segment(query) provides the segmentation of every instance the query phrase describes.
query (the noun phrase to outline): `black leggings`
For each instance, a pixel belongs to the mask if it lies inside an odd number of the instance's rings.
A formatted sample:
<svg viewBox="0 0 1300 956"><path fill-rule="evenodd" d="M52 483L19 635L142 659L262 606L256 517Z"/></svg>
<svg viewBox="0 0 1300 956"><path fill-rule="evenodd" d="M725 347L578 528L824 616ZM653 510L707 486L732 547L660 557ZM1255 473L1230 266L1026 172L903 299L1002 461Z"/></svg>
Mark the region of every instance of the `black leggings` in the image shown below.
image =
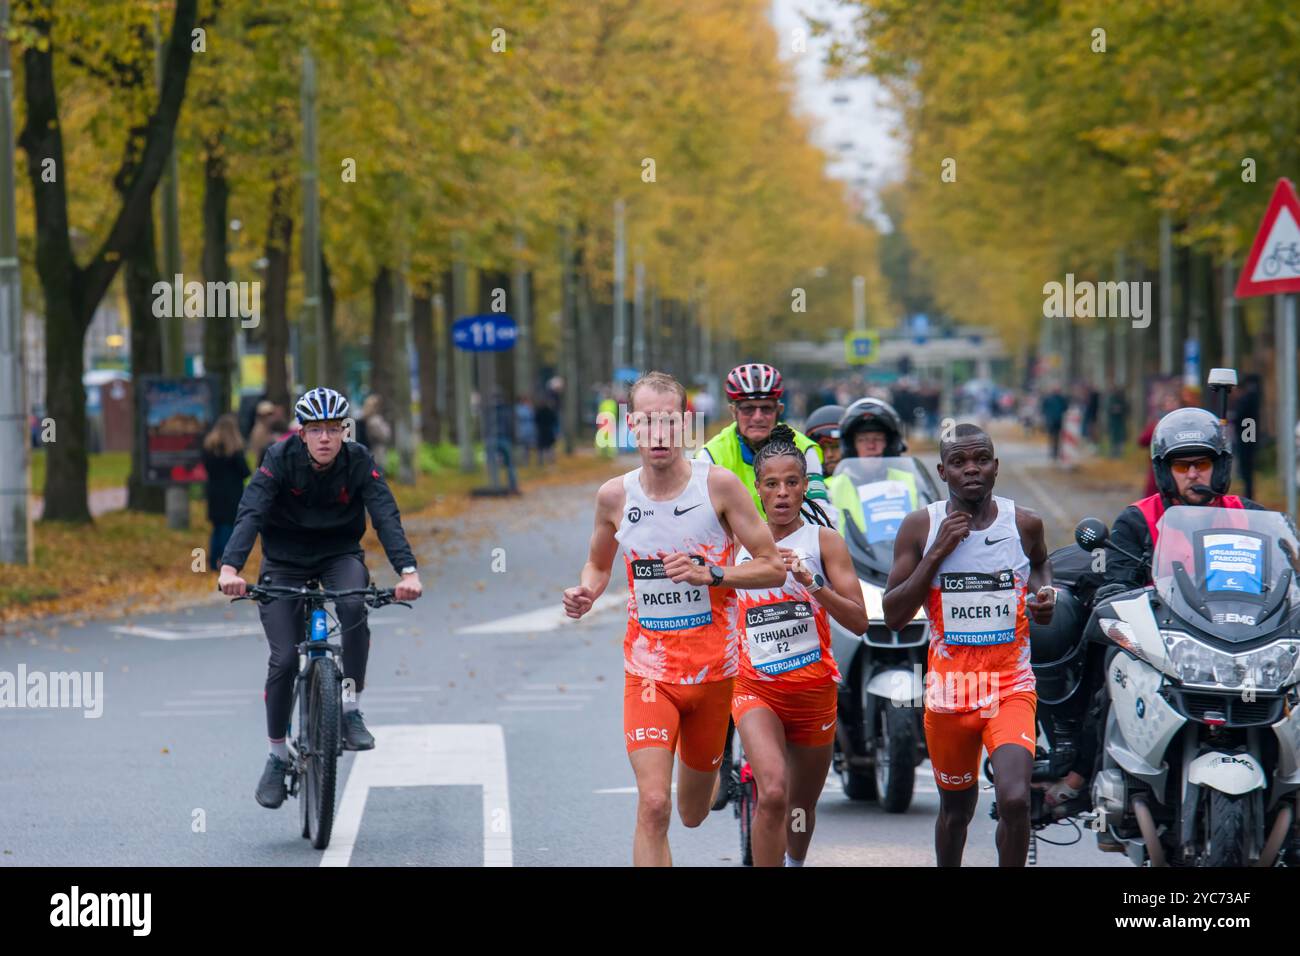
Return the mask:
<svg viewBox="0 0 1300 956"><path fill-rule="evenodd" d="M275 740L284 739L291 715L293 690L298 671L297 644L305 639L303 601L284 599L261 605L259 611L270 649L265 699L268 738ZM368 571L360 555L344 555L324 560L315 569L304 569L263 559L258 584L297 587L317 578L323 587L330 590L342 590L367 587L369 583ZM359 596L338 601L334 610L341 627L344 677L354 680L356 693L363 689L370 641L366 606Z"/></svg>

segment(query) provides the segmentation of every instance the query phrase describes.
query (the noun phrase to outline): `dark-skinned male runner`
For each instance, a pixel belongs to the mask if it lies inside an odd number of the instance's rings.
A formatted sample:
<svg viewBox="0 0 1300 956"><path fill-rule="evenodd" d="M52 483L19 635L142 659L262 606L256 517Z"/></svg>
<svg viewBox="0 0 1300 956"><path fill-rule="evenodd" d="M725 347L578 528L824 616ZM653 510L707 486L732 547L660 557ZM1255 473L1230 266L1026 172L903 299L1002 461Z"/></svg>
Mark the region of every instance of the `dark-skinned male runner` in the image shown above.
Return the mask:
<svg viewBox="0 0 1300 956"><path fill-rule="evenodd" d="M1035 679L1030 665L1029 622L1049 623L1056 600L1042 522L1036 514L992 493L999 466L991 438L975 425L961 424L940 445L939 478L948 485L948 498L910 513L901 523L883 605L887 626L900 631L924 605L930 632L924 720L927 744L941 801L934 839L938 866L959 866L978 798L980 749L990 753L999 820L996 838L1000 866L1024 866L1028 849L1030 780L1037 736Z"/></svg>

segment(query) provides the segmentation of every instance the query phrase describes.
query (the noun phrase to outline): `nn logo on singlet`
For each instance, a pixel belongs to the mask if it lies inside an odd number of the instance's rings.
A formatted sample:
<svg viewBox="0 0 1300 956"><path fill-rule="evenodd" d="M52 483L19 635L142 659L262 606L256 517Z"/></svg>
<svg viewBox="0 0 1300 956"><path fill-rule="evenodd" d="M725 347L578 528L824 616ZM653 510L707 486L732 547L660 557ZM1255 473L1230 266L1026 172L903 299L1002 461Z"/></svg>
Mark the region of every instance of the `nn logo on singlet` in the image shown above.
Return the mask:
<svg viewBox="0 0 1300 956"><path fill-rule="evenodd" d="M643 517L652 517L655 512L651 509L643 510L636 506L634 506L627 511L627 520L631 523L637 523Z"/></svg>

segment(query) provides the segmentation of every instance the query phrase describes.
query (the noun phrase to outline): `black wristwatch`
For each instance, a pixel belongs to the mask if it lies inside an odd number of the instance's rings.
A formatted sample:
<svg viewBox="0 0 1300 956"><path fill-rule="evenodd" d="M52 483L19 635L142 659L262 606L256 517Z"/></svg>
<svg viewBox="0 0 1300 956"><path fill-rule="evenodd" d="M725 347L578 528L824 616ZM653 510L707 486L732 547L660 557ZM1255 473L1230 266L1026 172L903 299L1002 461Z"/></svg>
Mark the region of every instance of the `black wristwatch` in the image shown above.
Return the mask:
<svg viewBox="0 0 1300 956"><path fill-rule="evenodd" d="M724 582L724 573L721 567L717 565L709 565L709 571L711 576L710 587L722 586Z"/></svg>

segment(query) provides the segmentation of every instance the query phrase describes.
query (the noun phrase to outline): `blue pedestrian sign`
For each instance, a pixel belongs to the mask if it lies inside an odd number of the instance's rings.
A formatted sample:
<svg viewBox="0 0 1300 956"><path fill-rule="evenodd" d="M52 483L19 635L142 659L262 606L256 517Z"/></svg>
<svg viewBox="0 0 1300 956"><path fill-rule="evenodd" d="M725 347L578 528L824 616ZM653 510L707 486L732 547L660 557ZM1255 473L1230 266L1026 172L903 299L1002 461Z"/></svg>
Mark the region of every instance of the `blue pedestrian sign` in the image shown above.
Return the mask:
<svg viewBox="0 0 1300 956"><path fill-rule="evenodd" d="M849 332L845 338L845 356L848 364L855 365L872 364L877 360L879 351L879 332L874 330L863 332Z"/></svg>
<svg viewBox="0 0 1300 956"><path fill-rule="evenodd" d="M452 333L454 346L458 349L471 352L498 351L507 351L514 347L517 336L517 326L512 318L505 314L488 313L460 318L453 323Z"/></svg>

